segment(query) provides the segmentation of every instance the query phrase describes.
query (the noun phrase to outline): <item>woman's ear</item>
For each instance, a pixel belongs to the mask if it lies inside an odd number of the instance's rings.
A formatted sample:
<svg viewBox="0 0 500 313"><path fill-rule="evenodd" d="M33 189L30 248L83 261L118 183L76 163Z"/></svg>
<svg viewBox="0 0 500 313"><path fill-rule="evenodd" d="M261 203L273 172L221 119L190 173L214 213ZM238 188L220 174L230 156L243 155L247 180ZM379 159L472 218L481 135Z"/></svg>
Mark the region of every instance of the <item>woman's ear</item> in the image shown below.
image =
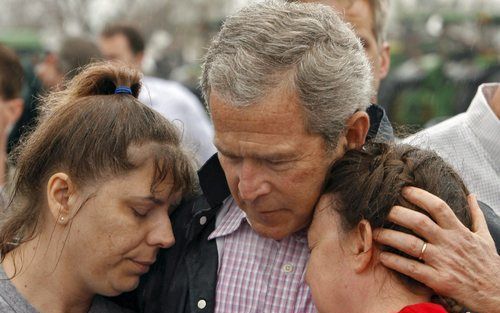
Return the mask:
<svg viewBox="0 0 500 313"><path fill-rule="evenodd" d="M74 204L75 189L73 183L68 175L61 172L59 172L52 175L49 179L47 185L47 195L48 205L51 215L58 224L62 225L66 225L71 217L73 216L72 211Z"/></svg>
<svg viewBox="0 0 500 313"><path fill-rule="evenodd" d="M366 220L362 220L353 231L352 236L352 251L354 254L354 269L356 273L360 273L364 271L368 268L371 263L373 256L374 252L373 239L372 229L370 223Z"/></svg>

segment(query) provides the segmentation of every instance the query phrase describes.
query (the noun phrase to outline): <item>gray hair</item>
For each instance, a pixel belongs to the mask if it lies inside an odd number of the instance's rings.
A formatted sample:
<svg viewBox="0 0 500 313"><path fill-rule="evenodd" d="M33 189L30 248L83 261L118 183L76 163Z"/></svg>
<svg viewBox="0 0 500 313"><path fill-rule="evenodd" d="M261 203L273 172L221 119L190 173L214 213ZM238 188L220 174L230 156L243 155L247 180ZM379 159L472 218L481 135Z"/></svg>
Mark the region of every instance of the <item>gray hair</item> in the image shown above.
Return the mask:
<svg viewBox="0 0 500 313"><path fill-rule="evenodd" d="M357 110L366 110L372 93L370 64L365 55L362 45L348 25L343 22L332 9L324 5L314 4L289 3L275 0L248 6L226 20L221 30L213 40L204 60L201 82L202 92L206 102L209 103L210 93L214 91L232 105L243 106L258 102L267 94L285 82L288 88L295 93L305 114L305 125L308 132L322 135L330 147L335 147L349 117Z"/></svg>

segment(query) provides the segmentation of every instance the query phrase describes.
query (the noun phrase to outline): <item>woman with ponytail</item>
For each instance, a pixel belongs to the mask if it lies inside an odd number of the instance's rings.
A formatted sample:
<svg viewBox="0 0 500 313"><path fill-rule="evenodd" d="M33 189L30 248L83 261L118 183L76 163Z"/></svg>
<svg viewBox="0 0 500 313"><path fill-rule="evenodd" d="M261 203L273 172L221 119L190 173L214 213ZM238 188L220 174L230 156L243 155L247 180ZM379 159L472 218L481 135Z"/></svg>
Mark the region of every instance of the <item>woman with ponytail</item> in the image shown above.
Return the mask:
<svg viewBox="0 0 500 313"><path fill-rule="evenodd" d="M426 190L440 198L450 206L458 219L467 227L471 228L471 219L467 200L468 190L456 172L434 152L423 150L407 145L391 145L380 143L368 143L359 151L351 150L333 165L325 185L325 190L316 207L314 218L308 233L308 241L311 251L306 277L311 289L314 301L320 313L394 313L435 313L460 312L463 308L452 299L441 297L424 285L408 277L384 267L380 262L380 253L386 251L398 254L404 254L395 249L375 243L375 228L386 228L418 236L408 229L388 221L388 216L393 206L400 206L424 212L407 201L403 195L403 189L412 186ZM420 244L414 248L415 253L406 256L422 263L425 256L426 244L423 239ZM412 218L410 213L407 218Z"/></svg>
<svg viewBox="0 0 500 313"><path fill-rule="evenodd" d="M146 273L153 262L159 249L171 247L174 241L169 215L181 197L192 191L195 177L191 160L180 147L180 139L176 129L160 115L136 100L140 89L140 74L134 69L104 63L91 65L71 80L63 91L52 94L45 100L40 120L36 128L23 142L17 152L17 172L13 194L8 208L2 212L0 231L0 312L120 312L117 308L96 295L113 296L132 290L138 285L140 275Z"/></svg>

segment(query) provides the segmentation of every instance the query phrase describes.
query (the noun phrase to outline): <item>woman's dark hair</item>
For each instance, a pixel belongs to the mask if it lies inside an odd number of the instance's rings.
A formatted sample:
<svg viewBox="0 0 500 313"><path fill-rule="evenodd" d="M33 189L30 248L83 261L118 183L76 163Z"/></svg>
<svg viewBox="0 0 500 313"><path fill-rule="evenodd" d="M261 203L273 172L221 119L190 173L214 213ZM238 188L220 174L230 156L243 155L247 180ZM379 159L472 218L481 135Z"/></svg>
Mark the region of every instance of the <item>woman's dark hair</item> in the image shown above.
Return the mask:
<svg viewBox="0 0 500 313"><path fill-rule="evenodd" d="M44 101L40 119L35 130L25 138L16 152L17 166L13 195L8 208L4 209L0 231L0 249L1 259L18 244L30 240L36 236L41 224L42 212L46 202L45 191L48 180L53 174L61 171L67 173L77 187L97 184L111 177L122 175L143 165L132 159L129 148L134 147L142 148L141 154L153 158L155 172L151 187L152 193L168 176L173 178L173 192L190 193L195 183L195 173L191 159L182 149L178 130L162 116L137 100L140 89L140 73L132 68L109 63L91 64L70 81L64 90L50 94ZM132 94L115 94L115 89L119 86L125 86L131 89ZM143 146L153 144L146 151Z"/></svg>
<svg viewBox="0 0 500 313"><path fill-rule="evenodd" d="M349 150L344 157L334 163L326 180L324 192L335 194L336 203L332 206L341 216L343 231L349 231L356 227L361 220L365 219L371 224L372 228L388 228L419 236L410 230L388 221L387 217L393 205L398 205L421 212L429 216L426 212L408 202L401 194L403 188L407 186L414 186L425 190L440 198L448 204L462 223L467 227L471 228L471 219L467 199L468 191L462 180L452 167L434 152L403 144L367 143L362 150ZM422 284L400 273L396 273L401 280L409 287L423 287ZM401 255L408 258L417 259L396 249L386 246L380 246L381 250ZM439 298L438 302L446 305L450 312L458 310L449 306L454 302L449 299Z"/></svg>

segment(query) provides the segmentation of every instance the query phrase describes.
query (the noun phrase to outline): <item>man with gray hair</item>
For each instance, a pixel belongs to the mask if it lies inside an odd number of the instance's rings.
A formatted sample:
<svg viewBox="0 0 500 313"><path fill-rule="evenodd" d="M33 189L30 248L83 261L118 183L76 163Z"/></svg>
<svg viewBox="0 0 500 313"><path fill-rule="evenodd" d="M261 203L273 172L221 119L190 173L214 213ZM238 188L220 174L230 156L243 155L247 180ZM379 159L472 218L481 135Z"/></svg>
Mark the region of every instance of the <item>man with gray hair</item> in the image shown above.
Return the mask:
<svg viewBox="0 0 500 313"><path fill-rule="evenodd" d="M383 114L378 107L369 107L373 89L370 66L361 44L352 31L329 7L272 1L252 5L229 17L209 48L204 61L201 85L213 119L218 154L206 163L198 175L203 195L181 206L172 215L177 244L169 250L162 250L156 263L139 288L141 311L148 312L315 312L310 293L303 277L309 253L306 232L330 164L347 150L361 148L369 131L371 115L374 125L378 125Z"/></svg>
<svg viewBox="0 0 500 313"><path fill-rule="evenodd" d="M143 278L137 292L140 312L315 312L309 289L304 281L304 272L309 254L306 233L329 166L348 149L360 149L368 137L376 137L383 114L381 109L369 104L373 94L370 65L360 42L349 27L328 7L315 4L301 4L272 1L252 5L229 17L209 48L204 61L201 85L212 116L218 153L207 162L199 172L200 186L204 194L183 203L171 216L177 244L168 250L160 250L157 261Z"/></svg>

